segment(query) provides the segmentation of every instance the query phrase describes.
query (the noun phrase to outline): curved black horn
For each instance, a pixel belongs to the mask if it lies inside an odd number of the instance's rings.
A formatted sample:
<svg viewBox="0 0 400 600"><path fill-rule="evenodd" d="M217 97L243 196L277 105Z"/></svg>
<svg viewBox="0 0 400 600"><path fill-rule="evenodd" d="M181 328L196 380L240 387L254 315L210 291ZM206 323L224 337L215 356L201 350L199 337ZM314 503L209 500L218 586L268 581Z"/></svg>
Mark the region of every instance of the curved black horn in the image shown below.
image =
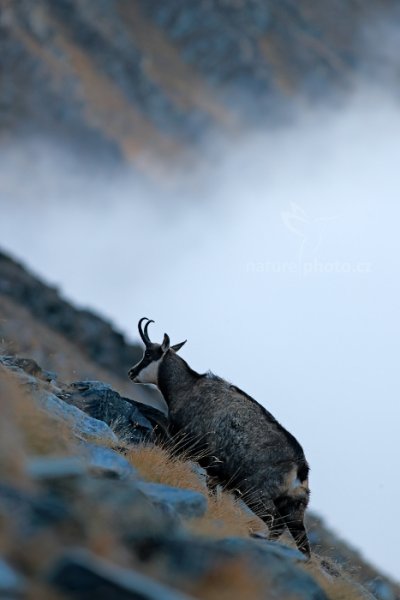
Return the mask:
<svg viewBox="0 0 400 600"><path fill-rule="evenodd" d="M149 319L144 328L144 335L150 345L151 341L148 334L148 325L149 327L150 323L154 323L154 320Z"/></svg>
<svg viewBox="0 0 400 600"><path fill-rule="evenodd" d="M147 328L150 323L155 322L145 317L139 320L138 324L138 328L140 336L144 344L147 346L151 343L147 333ZM147 321L143 332L142 328L142 325L143 321Z"/></svg>

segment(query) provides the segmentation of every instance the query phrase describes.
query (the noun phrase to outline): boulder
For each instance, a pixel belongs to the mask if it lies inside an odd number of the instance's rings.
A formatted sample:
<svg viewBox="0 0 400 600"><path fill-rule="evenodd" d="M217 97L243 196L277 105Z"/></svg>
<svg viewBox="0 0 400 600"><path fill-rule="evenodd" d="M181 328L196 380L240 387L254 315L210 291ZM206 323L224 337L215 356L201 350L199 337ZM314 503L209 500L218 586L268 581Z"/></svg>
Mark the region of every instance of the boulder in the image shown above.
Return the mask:
<svg viewBox="0 0 400 600"><path fill-rule="evenodd" d="M10 565L1 558L0 559L0 598L14 598L21 597L25 589L25 582L22 576L15 571Z"/></svg>
<svg viewBox="0 0 400 600"><path fill-rule="evenodd" d="M62 395L63 399L85 411L94 418L104 421L129 443L142 443L156 441L156 432L163 437L167 436L168 420L165 414L155 408L122 396L107 384L97 381L79 381L71 384Z"/></svg>
<svg viewBox="0 0 400 600"><path fill-rule="evenodd" d="M48 575L48 581L70 597L80 600L111 600L170 600L190 600L188 596L135 571L118 567L84 550L78 549L67 553L53 566Z"/></svg>
<svg viewBox="0 0 400 600"><path fill-rule="evenodd" d="M54 394L42 389L33 391L33 396L39 405L53 416L65 421L71 426L73 431L79 438L93 440L97 440L103 443L117 443L117 437L108 425L102 421L91 417L81 410L74 406L62 400Z"/></svg>
<svg viewBox="0 0 400 600"><path fill-rule="evenodd" d="M174 512L165 511L161 505L156 505L140 490L140 483L132 479L116 479L112 481L106 478L101 478L88 474L80 483L75 495L77 499L76 508L78 519L82 513L82 519L85 519L83 512L85 507L100 506L105 512L109 514L113 524L113 530L117 536L134 544L139 540L150 538L155 539L167 537L180 531L180 523Z"/></svg>
<svg viewBox="0 0 400 600"><path fill-rule="evenodd" d="M166 505L171 508L182 518L191 518L203 516L207 510L207 502L206 498L203 494L187 489L177 488L155 483L139 482L138 487L152 503L161 508Z"/></svg>
<svg viewBox="0 0 400 600"><path fill-rule="evenodd" d="M43 528L55 526L70 519L72 515L71 507L61 498L48 493L47 491L42 490L35 492L20 489L0 482L0 520L3 519L8 522L12 516L17 515L17 519L14 519L15 533L23 539Z"/></svg>
<svg viewBox="0 0 400 600"><path fill-rule="evenodd" d="M91 470L106 475L122 479L137 479L137 471L126 458L114 450L93 444L88 442L82 441L80 445L83 452L83 460Z"/></svg>
<svg viewBox="0 0 400 600"><path fill-rule="evenodd" d="M84 461L79 457L63 457L41 456L37 456L32 458L27 459L25 463L25 470L28 476L38 482L44 483L76 478L84 476L87 470Z"/></svg>

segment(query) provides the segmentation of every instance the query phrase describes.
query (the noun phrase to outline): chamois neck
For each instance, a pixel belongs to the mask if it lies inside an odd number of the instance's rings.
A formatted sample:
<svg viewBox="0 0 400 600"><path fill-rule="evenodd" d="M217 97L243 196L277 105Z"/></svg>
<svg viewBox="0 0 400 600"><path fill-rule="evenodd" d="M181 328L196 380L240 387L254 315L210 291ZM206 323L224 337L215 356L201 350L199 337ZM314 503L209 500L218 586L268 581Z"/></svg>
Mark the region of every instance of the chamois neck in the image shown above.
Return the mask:
<svg viewBox="0 0 400 600"><path fill-rule="evenodd" d="M173 351L169 351L163 359L159 368L158 377L158 386L168 405L178 392L184 391L186 388L190 389L194 381L198 379L201 375L192 370L185 360L180 357Z"/></svg>

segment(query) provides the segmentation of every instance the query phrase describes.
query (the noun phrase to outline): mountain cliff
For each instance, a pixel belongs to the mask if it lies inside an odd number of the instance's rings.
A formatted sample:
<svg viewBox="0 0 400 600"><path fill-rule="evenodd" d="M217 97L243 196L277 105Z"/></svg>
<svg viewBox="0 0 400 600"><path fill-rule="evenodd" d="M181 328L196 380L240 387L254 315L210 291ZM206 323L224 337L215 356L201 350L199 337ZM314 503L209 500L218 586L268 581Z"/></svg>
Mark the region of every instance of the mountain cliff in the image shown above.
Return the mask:
<svg viewBox="0 0 400 600"><path fill-rule="evenodd" d="M79 0L0 0L0 140L30 135L51 136L99 160L116 161L125 160L147 175L156 176L159 169L173 158L187 163L199 158L199 144L207 134L231 134L263 123L274 124L288 118L292 111L303 104L329 98L331 92L351 89L365 60L364 33L372 23L399 20L396 0L324 0L320 2L287 0L201 0L194 2L179 0L102 0L98 2ZM370 57L375 56L379 70L379 52L375 47ZM378 47L385 41L377 37Z"/></svg>

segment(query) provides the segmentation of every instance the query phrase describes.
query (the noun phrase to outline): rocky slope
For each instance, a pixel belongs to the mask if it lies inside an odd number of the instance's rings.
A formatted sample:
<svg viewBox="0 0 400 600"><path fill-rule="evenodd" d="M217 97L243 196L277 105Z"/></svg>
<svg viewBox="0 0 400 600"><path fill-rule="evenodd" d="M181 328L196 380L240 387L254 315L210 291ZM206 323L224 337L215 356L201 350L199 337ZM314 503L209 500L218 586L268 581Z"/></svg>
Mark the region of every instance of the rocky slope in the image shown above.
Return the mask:
<svg viewBox="0 0 400 600"><path fill-rule="evenodd" d="M0 252L0 339L8 351L23 353L28 355L66 379L79 377L94 379L108 379L122 393L129 393L133 387L127 380L127 373L130 367L141 358L142 353L139 345L128 343L122 334L114 329L111 324L91 311L76 308L62 298L58 290L45 283L26 270L21 264ZM137 396L141 401L159 406L164 404L160 395L154 390L147 387L137 390Z"/></svg>
<svg viewBox="0 0 400 600"><path fill-rule="evenodd" d="M35 361L2 355L0 359L0 407L2 412L0 454L0 592L8 597L59 597L84 598L147 599L232 598L322 600L333 598L372 599L372 595L335 564L317 556L308 564L297 550L284 544L265 541L262 522L229 497L230 513L215 513L215 504L224 507L223 500L213 498L207 490L204 472L193 463L171 457L161 448L163 473L161 477L168 482L168 470L180 473L179 487L148 481L152 458L160 442L158 429L163 430L163 414L126 399L101 382L77 382L67 385L39 367ZM237 528L251 522L257 538L251 538ZM207 534L207 525L214 531Z"/></svg>
<svg viewBox="0 0 400 600"><path fill-rule="evenodd" d="M0 141L35 134L60 138L88 156L114 161L123 158L131 162L138 170L154 177L172 156L186 162L196 157L198 144L207 133L235 132L265 122L274 123L290 114L293 106L327 97L334 90L351 89L358 71L365 64L364 29L377 22L398 22L400 17L396 0L322 0L317 3L307 0L201 0L197 2L178 0L102 0L94 3L81 0L0 0ZM381 69L380 44L372 44L373 48L368 64L373 63L377 71Z"/></svg>
<svg viewBox="0 0 400 600"><path fill-rule="evenodd" d="M99 317L72 307L54 291L4 254L0 262L0 330L3 346L0 362L0 592L11 597L23 593L28 597L58 597L59 590L68 597L89 598L94 589L100 597L131 598L321 598L341 599L373 598L388 600L400 598L399 589L367 563L343 541L336 538L314 514L309 517L310 542L316 555L308 566L286 536L279 544L266 542L263 522L221 490L215 497L207 491L204 472L195 464L176 456L168 435L166 414L147 404L149 396L140 397L140 387L128 385L124 371L113 365L112 355L122 357L140 352ZM111 343L107 365L96 363L96 346L101 357ZM248 537L251 530L259 539ZM16 352L29 357L17 358Z"/></svg>

